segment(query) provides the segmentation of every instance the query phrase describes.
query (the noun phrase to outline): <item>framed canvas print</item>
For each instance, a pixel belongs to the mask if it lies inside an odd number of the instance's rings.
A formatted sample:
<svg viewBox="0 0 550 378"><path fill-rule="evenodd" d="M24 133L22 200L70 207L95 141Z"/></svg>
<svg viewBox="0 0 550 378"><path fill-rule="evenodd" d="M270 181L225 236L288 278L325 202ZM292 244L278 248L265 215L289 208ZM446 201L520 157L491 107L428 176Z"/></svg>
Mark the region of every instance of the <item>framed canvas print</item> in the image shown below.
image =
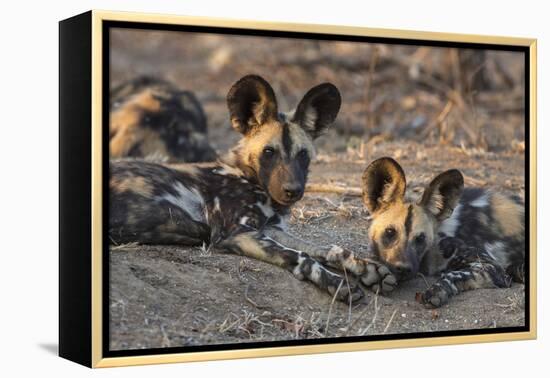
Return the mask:
<svg viewBox="0 0 550 378"><path fill-rule="evenodd" d="M60 22L60 272L59 355L89 367L98 367L526 339L536 338L536 40L526 39L317 25L270 23L159 15L91 11Z"/></svg>

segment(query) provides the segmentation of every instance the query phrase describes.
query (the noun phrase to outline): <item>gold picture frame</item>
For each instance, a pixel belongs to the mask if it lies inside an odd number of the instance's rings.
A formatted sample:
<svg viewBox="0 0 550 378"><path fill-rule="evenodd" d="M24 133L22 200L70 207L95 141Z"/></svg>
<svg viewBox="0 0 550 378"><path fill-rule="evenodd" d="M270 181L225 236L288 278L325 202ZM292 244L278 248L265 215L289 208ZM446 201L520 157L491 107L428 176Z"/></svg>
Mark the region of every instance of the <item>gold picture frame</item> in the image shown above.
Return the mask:
<svg viewBox="0 0 550 378"><path fill-rule="evenodd" d="M60 22L60 188L60 356L91 367L106 367L275 356L458 344L535 339L537 334L536 301L536 212L537 208L536 151L536 100L537 96L536 67L537 39L366 28L362 27L265 22L153 14L130 13L94 10ZM529 259L528 326L526 331L515 332L366 341L292 346L260 347L249 349L216 350L181 353L150 354L109 357L104 352L103 300L107 286L103 280L104 223L103 204L105 188L104 110L104 35L108 22L191 26L301 33L422 41L454 42L471 44L512 46L524 48L528 58L525 81L529 100L525 115L529 138L526 148L526 158L528 162L529 206ZM86 153L83 166L71 161L71 156ZM90 198L75 209L75 203L82 200L84 195ZM79 217L87 219L79 223Z"/></svg>

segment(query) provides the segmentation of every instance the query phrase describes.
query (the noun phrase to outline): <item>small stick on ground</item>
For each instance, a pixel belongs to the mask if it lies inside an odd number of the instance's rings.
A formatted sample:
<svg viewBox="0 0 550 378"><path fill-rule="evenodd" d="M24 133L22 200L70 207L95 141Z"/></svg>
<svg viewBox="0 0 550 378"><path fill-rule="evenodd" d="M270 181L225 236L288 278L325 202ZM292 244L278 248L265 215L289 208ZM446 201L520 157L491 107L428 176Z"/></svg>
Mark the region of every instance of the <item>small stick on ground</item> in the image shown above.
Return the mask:
<svg viewBox="0 0 550 378"><path fill-rule="evenodd" d="M348 328L345 335L348 335L350 330L355 326L360 319L362 319L369 309L371 304L375 302L374 300L371 300L365 307L363 310L356 318ZM379 288L375 294L376 298L379 294Z"/></svg>
<svg viewBox="0 0 550 378"><path fill-rule="evenodd" d="M129 242L131 243L119 244L114 245L116 246L111 246L109 250L114 251L126 249L137 248L139 247L139 243L135 242Z"/></svg>
<svg viewBox="0 0 550 378"><path fill-rule="evenodd" d="M324 335L327 336L328 332L329 324L332 311L336 298L342 286L344 281L342 280L339 285L333 297L330 305L326 323Z"/></svg>
<svg viewBox="0 0 550 378"><path fill-rule="evenodd" d="M170 339L169 338L165 330L164 325L160 325L160 329L162 334L162 347L170 347L171 345Z"/></svg>
<svg viewBox="0 0 550 378"><path fill-rule="evenodd" d="M335 204L334 202L327 198L319 196L315 196L311 198L316 200L323 201L327 203L335 209L339 209L340 207L340 206Z"/></svg>
<svg viewBox="0 0 550 378"><path fill-rule="evenodd" d="M420 272L418 272L417 275L418 276L422 278L425 284L427 289L430 287L430 286L425 276Z"/></svg>
<svg viewBox="0 0 550 378"><path fill-rule="evenodd" d="M330 193L343 194L351 196L362 196L362 189L355 187L345 187L329 184L306 184L306 192Z"/></svg>
<svg viewBox="0 0 550 378"><path fill-rule="evenodd" d="M375 311L372 319L368 326L361 332L360 333L361 336L364 336L372 326L374 326L375 323L378 317L378 315L381 305L379 308L378 303L378 295L376 295L374 301L374 309Z"/></svg>
<svg viewBox="0 0 550 378"><path fill-rule="evenodd" d="M351 289L349 283L347 272L345 266L343 269L347 286L348 290L348 303L349 301L348 310L348 328L351 322L351 314L352 298Z"/></svg>
<svg viewBox="0 0 550 378"><path fill-rule="evenodd" d="M117 246L120 244L116 242L111 236L110 234L109 236L108 236L112 243ZM112 247L111 249L113 249Z"/></svg>
<svg viewBox="0 0 550 378"><path fill-rule="evenodd" d="M255 307L259 309L265 309L269 308L269 306L265 306L259 305L251 299L248 296L248 291L250 287L250 283L246 288L244 294L246 301L253 305Z"/></svg>
<svg viewBox="0 0 550 378"><path fill-rule="evenodd" d="M394 318L397 311L397 309L395 309L390 318L388 322L383 331L384 335L387 332Z"/></svg>

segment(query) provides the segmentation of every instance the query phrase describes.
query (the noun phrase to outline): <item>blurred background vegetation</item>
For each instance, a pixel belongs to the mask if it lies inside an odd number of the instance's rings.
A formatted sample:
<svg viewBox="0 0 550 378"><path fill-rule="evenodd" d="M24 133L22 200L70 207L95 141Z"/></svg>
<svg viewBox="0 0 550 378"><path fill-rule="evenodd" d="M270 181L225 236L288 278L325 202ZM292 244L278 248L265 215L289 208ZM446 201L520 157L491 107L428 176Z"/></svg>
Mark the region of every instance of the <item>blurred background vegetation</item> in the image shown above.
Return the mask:
<svg viewBox="0 0 550 378"><path fill-rule="evenodd" d="M523 152L525 123L524 110L524 53L514 52L349 42L339 42L295 39L122 29L116 29L111 32L111 86L143 74L161 77L195 93L207 112L211 144L220 151L225 151L240 137L230 130L225 97L230 86L242 76L252 73L261 75L271 83L277 95L281 112L291 110L310 87L325 81L334 83L342 92L343 104L337 120L328 137L320 139L319 146L324 153L344 152L368 159L369 148L382 141L409 142L449 145L482 154L489 152Z"/></svg>

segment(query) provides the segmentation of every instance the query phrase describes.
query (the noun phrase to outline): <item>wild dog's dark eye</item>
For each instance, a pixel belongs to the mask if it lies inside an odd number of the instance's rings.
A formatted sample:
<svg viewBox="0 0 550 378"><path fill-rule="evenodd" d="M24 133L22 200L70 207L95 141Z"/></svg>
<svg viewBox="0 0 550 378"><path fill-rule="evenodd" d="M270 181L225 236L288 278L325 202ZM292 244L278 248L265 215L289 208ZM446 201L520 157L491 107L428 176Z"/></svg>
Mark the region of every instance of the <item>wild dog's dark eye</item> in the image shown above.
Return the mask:
<svg viewBox="0 0 550 378"><path fill-rule="evenodd" d="M274 153L275 155L275 150L271 147L265 147L263 150L263 156L269 158L273 157Z"/></svg>
<svg viewBox="0 0 550 378"><path fill-rule="evenodd" d="M307 158L308 157L308 153L307 150L303 149L304 150L300 150L297 155L297 158L303 160Z"/></svg>
<svg viewBox="0 0 550 378"><path fill-rule="evenodd" d="M421 233L417 235L414 240L415 245L419 247L423 246L426 240L425 234L423 233Z"/></svg>
<svg viewBox="0 0 550 378"><path fill-rule="evenodd" d="M381 239L382 243L385 247L389 247L394 244L394 243L397 239L397 230L392 226L388 226L390 227L385 228Z"/></svg>
<svg viewBox="0 0 550 378"><path fill-rule="evenodd" d="M397 232L396 232L395 228L391 227L389 227L385 229L384 234L385 238L389 241L393 240L395 237Z"/></svg>

